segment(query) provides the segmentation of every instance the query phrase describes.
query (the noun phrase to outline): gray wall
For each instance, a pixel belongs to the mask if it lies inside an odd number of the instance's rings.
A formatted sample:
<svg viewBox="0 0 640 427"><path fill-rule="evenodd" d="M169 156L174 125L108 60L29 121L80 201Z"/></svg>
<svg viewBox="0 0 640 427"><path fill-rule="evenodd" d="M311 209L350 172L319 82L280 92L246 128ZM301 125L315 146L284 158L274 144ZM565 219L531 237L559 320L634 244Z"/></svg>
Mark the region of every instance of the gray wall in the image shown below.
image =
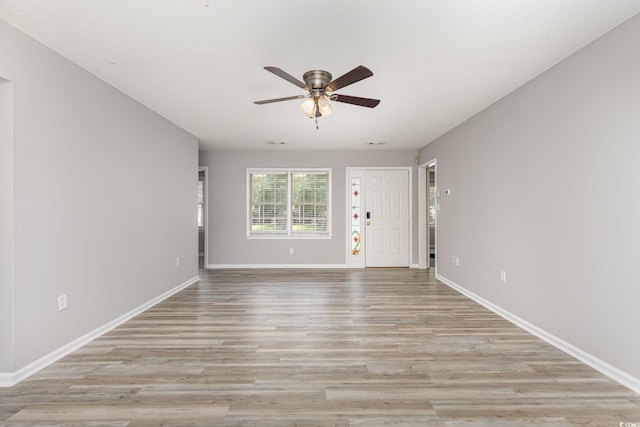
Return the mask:
<svg viewBox="0 0 640 427"><path fill-rule="evenodd" d="M622 25L421 150L420 159L437 158L437 180L440 191L450 187L453 195L440 198L441 209L438 218L438 273L448 279L523 319L635 377L640 379L640 350L638 305L640 301L640 281L637 269L640 252L640 104L640 57L637 50L640 37L640 15ZM500 283L500 269L507 272L507 284ZM459 268L450 262L452 254L460 257Z"/></svg>
<svg viewBox="0 0 640 427"><path fill-rule="evenodd" d="M14 219L14 280L12 285L2 284L2 297L9 288L13 287L13 355L5 346L0 348L3 372L13 372L186 281L197 276L196 196L197 192L197 139L17 30L0 20L0 76L13 83L14 140L13 145ZM57 312L57 296L64 293L68 296L69 310ZM182 257L182 266L176 267L176 256ZM0 190L3 203L7 197L4 190Z"/></svg>
<svg viewBox="0 0 640 427"><path fill-rule="evenodd" d="M13 290L13 119L12 84L0 78L0 350L0 365L0 372L9 372L12 365L13 333L13 317L12 312Z"/></svg>
<svg viewBox="0 0 640 427"><path fill-rule="evenodd" d="M322 151L318 152L284 151L276 148L272 151L204 151L200 153L200 165L209 167L209 250L207 264L342 264L346 263L345 206L345 167L413 166L413 199L417 197L417 170L414 161L417 151L387 151L377 150L352 152L344 151ZM332 168L332 239L267 239L247 239L246 234L247 209L246 204L246 169L261 167L301 167ZM413 239L413 262L417 264L417 239ZM417 203L413 203L413 223L417 225ZM289 255L289 248L294 248L294 255Z"/></svg>

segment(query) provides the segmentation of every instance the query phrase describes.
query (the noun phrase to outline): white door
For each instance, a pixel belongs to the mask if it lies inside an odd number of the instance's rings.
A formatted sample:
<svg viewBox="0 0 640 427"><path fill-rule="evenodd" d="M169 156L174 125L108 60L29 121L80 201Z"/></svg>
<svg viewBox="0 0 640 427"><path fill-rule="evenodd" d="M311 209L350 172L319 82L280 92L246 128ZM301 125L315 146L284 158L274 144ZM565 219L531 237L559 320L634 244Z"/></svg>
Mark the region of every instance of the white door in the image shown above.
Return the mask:
<svg viewBox="0 0 640 427"><path fill-rule="evenodd" d="M408 170L366 170L365 224L366 230L365 247L366 267L409 267L409 247Z"/></svg>

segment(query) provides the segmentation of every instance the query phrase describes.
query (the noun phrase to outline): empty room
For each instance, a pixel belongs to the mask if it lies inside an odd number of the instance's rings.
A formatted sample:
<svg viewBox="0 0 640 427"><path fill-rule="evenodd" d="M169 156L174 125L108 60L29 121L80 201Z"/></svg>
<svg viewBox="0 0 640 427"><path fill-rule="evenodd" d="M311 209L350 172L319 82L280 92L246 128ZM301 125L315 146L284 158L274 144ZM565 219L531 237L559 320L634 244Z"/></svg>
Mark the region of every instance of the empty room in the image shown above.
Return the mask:
<svg viewBox="0 0 640 427"><path fill-rule="evenodd" d="M367 0L312 2L305 0L239 0L81 1L1 0L0 13L0 426L414 427L419 426L640 426L640 282L635 268L640 249L640 79L640 0Z"/></svg>

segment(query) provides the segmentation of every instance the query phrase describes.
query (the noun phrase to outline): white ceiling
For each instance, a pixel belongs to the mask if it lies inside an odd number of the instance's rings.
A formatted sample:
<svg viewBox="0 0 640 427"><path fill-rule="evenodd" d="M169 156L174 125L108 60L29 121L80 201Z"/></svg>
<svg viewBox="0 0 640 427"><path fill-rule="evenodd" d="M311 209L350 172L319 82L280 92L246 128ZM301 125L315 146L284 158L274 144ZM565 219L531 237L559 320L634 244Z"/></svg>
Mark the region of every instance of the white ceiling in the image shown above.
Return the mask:
<svg viewBox="0 0 640 427"><path fill-rule="evenodd" d="M382 149L418 149L465 120L640 11L640 0L324 0L207 0L179 0L0 0L0 17L199 138L202 149L276 149L266 141L286 141L284 149L347 150L372 149L366 142L386 142ZM302 94L303 90L264 70L262 66L277 66L300 79L305 71L322 68L337 77L361 64L373 70L374 76L337 91L341 94L382 99L375 110L333 102L333 115L319 119L320 130L300 111L298 100L258 106L251 101Z"/></svg>

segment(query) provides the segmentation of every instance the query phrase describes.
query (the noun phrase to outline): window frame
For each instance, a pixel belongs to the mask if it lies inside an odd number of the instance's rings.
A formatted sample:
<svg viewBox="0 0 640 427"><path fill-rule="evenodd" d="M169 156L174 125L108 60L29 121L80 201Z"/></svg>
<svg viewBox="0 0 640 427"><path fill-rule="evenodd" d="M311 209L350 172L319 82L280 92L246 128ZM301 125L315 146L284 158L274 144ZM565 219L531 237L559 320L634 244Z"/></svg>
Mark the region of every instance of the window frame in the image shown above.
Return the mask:
<svg viewBox="0 0 640 427"><path fill-rule="evenodd" d="M246 239L332 239L332 168L246 168L246 202L245 206L246 222ZM287 180L286 215L286 230L283 232L256 232L252 231L251 216L251 175L254 174L286 174ZM293 173L310 173L327 174L327 232L307 232L293 231L292 218L292 199Z"/></svg>

